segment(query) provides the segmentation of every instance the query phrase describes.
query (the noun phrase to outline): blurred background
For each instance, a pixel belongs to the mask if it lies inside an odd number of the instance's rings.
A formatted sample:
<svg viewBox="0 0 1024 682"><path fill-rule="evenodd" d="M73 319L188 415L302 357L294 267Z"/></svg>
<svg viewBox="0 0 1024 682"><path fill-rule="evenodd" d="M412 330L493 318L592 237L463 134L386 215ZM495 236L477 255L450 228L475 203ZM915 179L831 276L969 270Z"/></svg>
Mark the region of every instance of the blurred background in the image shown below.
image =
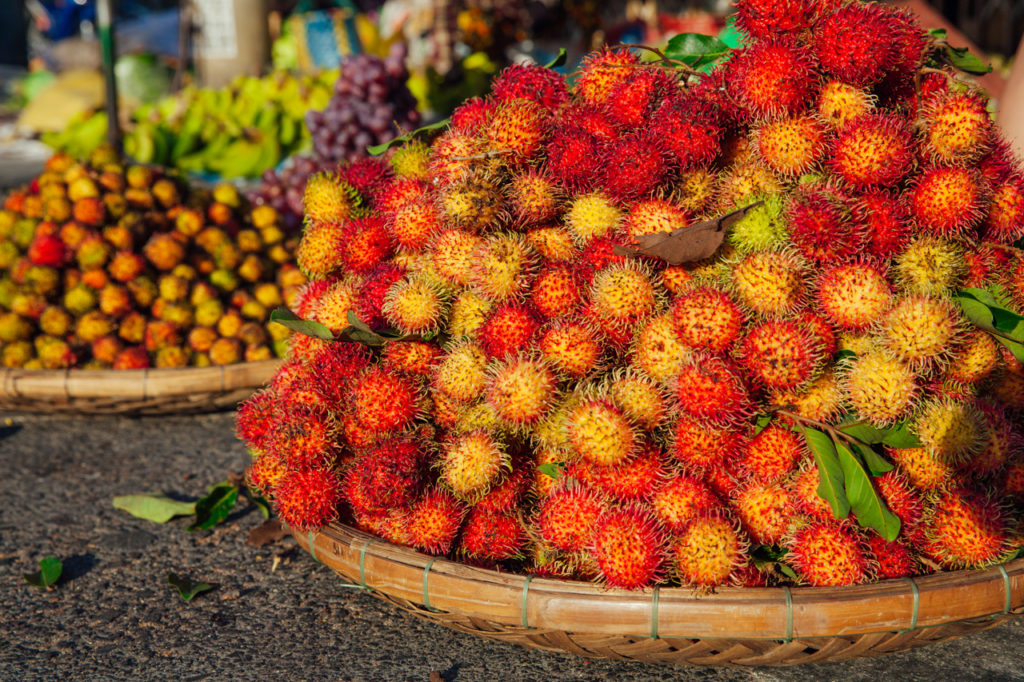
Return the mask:
<svg viewBox="0 0 1024 682"><path fill-rule="evenodd" d="M461 100L486 93L491 79L503 66L526 59L546 64L564 48L568 58L560 70L570 74L582 54L603 44L632 43L663 45L675 33L716 34L732 47L743 41L729 24L730 1L726 0L280 0L2 0L0 8L0 183L10 185L26 163L35 163L53 148L82 158L105 139L109 126L105 117L98 1L113 7L119 122L128 154L144 162L176 166L188 172L224 177L226 172L192 157L216 138L239 135L239 130L268 122L250 116L274 100L284 113L274 119L279 149L242 173L254 178L311 148L317 158L316 130L334 125L331 118L307 113L325 109L342 60L359 54L401 61L406 86L414 98L417 122L442 120ZM979 79L997 106L1024 30L1023 0L897 0L893 3L915 12L926 26L946 28L952 44L966 45L993 65L995 71ZM360 155L360 143L390 134L350 134L345 144L321 131L319 147L335 149L318 155L332 162ZM189 109L231 111L239 126L227 121L198 135L187 130ZM378 119L394 115L380 108Z"/></svg>

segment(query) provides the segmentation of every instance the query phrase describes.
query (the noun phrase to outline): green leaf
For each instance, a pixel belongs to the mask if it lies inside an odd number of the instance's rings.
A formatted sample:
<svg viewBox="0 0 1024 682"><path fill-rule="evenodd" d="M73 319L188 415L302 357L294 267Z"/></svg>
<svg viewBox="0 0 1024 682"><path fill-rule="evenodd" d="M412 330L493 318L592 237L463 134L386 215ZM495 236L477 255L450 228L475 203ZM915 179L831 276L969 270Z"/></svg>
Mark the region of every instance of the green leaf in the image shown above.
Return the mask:
<svg viewBox="0 0 1024 682"><path fill-rule="evenodd" d="M567 61L567 52L565 48L560 48L557 56L547 63L543 65L545 68L554 69L565 65Z"/></svg>
<svg viewBox="0 0 1024 682"><path fill-rule="evenodd" d="M831 437L819 430L804 427L801 423L800 428L811 451L819 472L819 482L817 493L820 497L828 502L836 519L846 518L849 514L851 506L844 489L844 473L837 458L835 445Z"/></svg>
<svg viewBox="0 0 1024 682"><path fill-rule="evenodd" d="M164 495L146 494L128 495L114 497L112 501L114 507L139 518L158 523L166 523L176 516L189 515L195 512L196 503L174 500Z"/></svg>
<svg viewBox="0 0 1024 682"><path fill-rule="evenodd" d="M61 576L63 568L63 564L61 560L55 557L45 557L39 561L40 570L36 572L23 574L24 579L31 584L41 589L50 589L53 585L57 583Z"/></svg>
<svg viewBox="0 0 1024 682"><path fill-rule="evenodd" d="M835 363L839 363L846 360L852 360L856 359L857 355L854 351L847 349L838 351L834 356Z"/></svg>
<svg viewBox="0 0 1024 682"><path fill-rule="evenodd" d="M1024 362L1024 344L1019 343L999 336L994 336L995 340L1005 346L1018 361Z"/></svg>
<svg viewBox="0 0 1024 682"><path fill-rule="evenodd" d="M860 455L872 476L878 476L892 470L894 466L881 455L872 448L865 445L854 445L856 452Z"/></svg>
<svg viewBox="0 0 1024 682"><path fill-rule="evenodd" d="M853 423L849 424L841 424L836 428L843 433L856 439L868 444L877 444L883 442L887 432L865 423Z"/></svg>
<svg viewBox="0 0 1024 682"><path fill-rule="evenodd" d="M985 289L968 287L958 290L957 296L966 295L990 306L1000 306L999 302L993 293Z"/></svg>
<svg viewBox="0 0 1024 682"><path fill-rule="evenodd" d="M404 144L420 134L441 128L448 125L449 119L444 119L427 125L402 135L388 142L367 147L367 151L370 155L375 156L381 155L393 146Z"/></svg>
<svg viewBox="0 0 1024 682"><path fill-rule="evenodd" d="M342 335L356 342L371 346L382 346L388 340L372 329L364 322L359 318L355 312L351 310L347 312L347 319L350 326L343 330Z"/></svg>
<svg viewBox="0 0 1024 682"><path fill-rule="evenodd" d="M780 571L786 576L793 580L798 580L798 576L794 569L789 565L783 562L777 562L776 564Z"/></svg>
<svg viewBox="0 0 1024 682"><path fill-rule="evenodd" d="M911 431L907 422L904 422L897 427L889 430L883 439L882 443L891 447L901 449L922 447L922 444L915 434Z"/></svg>
<svg viewBox="0 0 1024 682"><path fill-rule="evenodd" d="M168 573L167 578L167 582L177 590L183 601L189 602L196 596L201 593L214 589L214 586L205 582L194 582L189 578L172 573Z"/></svg>
<svg viewBox="0 0 1024 682"><path fill-rule="evenodd" d="M947 36L947 30L943 28L936 28L928 31L929 35L938 40L945 40Z"/></svg>
<svg viewBox="0 0 1024 682"><path fill-rule="evenodd" d="M553 479L559 479L566 467L566 464L561 462L550 462L544 464L538 465L537 470L543 474Z"/></svg>
<svg viewBox="0 0 1024 682"><path fill-rule="evenodd" d="M304 335L326 340L335 340L335 335L324 325L318 322L310 320L303 320L286 308L280 307L271 312L269 320L275 322Z"/></svg>
<svg viewBox="0 0 1024 682"><path fill-rule="evenodd" d="M975 55L966 47L956 48L947 44L945 47L945 58L954 67L963 72L973 75L984 75L989 73L993 70L990 65Z"/></svg>
<svg viewBox="0 0 1024 682"><path fill-rule="evenodd" d="M730 48L739 48L746 44L749 40L749 36L743 31L737 28L735 24L735 15L731 13L719 33L718 38L726 45Z"/></svg>
<svg viewBox="0 0 1024 682"><path fill-rule="evenodd" d="M246 491L246 499L261 512L265 519L269 519L271 515L270 505L267 499L262 496L253 495Z"/></svg>
<svg viewBox="0 0 1024 682"><path fill-rule="evenodd" d="M1024 317L1002 307L991 307L993 319L993 325L996 330L1007 335L1013 340L1019 342L1024 342Z"/></svg>
<svg viewBox="0 0 1024 682"><path fill-rule="evenodd" d="M731 48L717 37L696 33L682 33L670 39L664 53L670 59L682 62L695 69L713 63L727 54Z"/></svg>
<svg viewBox="0 0 1024 682"><path fill-rule="evenodd" d="M763 431L772 420L772 415L759 415L755 423L755 427L754 434L756 435Z"/></svg>
<svg viewBox="0 0 1024 682"><path fill-rule="evenodd" d="M239 491L235 485L225 482L211 487L207 496L200 499L195 503L195 509L196 521L186 529L190 532L200 529L210 529L224 521L234 507L238 499Z"/></svg>
<svg viewBox="0 0 1024 682"><path fill-rule="evenodd" d="M844 475L846 494L859 525L876 530L885 540L890 542L896 538L900 528L900 521L887 507L875 490L871 481L871 477L863 461L842 443L834 443Z"/></svg>

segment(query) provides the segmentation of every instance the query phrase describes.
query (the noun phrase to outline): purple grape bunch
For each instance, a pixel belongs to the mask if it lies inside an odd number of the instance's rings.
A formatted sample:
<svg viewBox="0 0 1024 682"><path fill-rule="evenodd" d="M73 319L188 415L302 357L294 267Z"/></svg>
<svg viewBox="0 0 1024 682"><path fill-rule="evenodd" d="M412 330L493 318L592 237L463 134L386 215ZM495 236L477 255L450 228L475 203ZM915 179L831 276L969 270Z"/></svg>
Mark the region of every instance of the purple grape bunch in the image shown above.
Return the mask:
<svg viewBox="0 0 1024 682"><path fill-rule="evenodd" d="M283 218L284 227L290 231L294 231L301 227L303 212L303 197L306 181L314 173L337 169L337 163L321 160L309 155L294 156L281 170L269 169L263 173L261 183L249 199L255 203L269 205Z"/></svg>
<svg viewBox="0 0 1024 682"><path fill-rule="evenodd" d="M341 60L339 77L334 84L334 92L325 110L306 112L306 124L312 135L314 155L321 160L339 163L344 161L353 162L367 156L366 147L388 142L401 134L418 126L420 118L415 99L406 84L409 75L404 62L404 46L397 43L386 58L362 54L347 56Z"/></svg>

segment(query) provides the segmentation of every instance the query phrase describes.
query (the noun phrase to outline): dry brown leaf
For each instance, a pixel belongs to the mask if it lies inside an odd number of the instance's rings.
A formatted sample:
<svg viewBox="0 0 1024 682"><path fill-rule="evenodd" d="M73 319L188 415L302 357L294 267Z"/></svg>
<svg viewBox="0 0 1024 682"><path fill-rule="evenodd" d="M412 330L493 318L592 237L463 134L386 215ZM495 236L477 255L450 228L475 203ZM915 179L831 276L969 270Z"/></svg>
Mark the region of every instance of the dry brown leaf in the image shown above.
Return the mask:
<svg viewBox="0 0 1024 682"><path fill-rule="evenodd" d="M672 231L637 236L635 246L616 246L614 252L619 255L630 256L645 256L658 258L674 265L698 261L712 256L721 245L725 237L726 230L763 202L758 201L754 203L716 218L700 222Z"/></svg>
<svg viewBox="0 0 1024 682"><path fill-rule="evenodd" d="M275 519L271 519L266 521L262 524L250 530L246 544L257 547L262 547L279 541L288 535L288 531L285 530L279 520Z"/></svg>

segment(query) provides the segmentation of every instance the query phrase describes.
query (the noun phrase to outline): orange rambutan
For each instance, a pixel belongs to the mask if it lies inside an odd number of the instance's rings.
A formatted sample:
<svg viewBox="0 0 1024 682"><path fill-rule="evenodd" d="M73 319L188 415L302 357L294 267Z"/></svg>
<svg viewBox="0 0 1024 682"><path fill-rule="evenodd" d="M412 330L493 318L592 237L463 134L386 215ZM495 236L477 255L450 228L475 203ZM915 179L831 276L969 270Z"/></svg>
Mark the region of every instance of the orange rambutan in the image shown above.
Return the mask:
<svg viewBox="0 0 1024 682"><path fill-rule="evenodd" d="M621 83L631 81L636 75L635 69L629 67L640 64L639 58L626 47L611 48L607 46L587 55L580 65L575 87L575 95L587 103L596 104L604 104L609 102L610 96L615 87Z"/></svg>
<svg viewBox="0 0 1024 682"><path fill-rule="evenodd" d="M474 290L486 299L496 303L521 296L529 283L535 263L535 255L525 241L518 234L501 232L489 235L485 243L476 249L471 256L470 271L470 280Z"/></svg>
<svg viewBox="0 0 1024 682"><path fill-rule="evenodd" d="M258 493L268 497L273 495L278 485L288 473L285 463L281 458L275 455L254 453L255 459L246 471L246 483L250 488Z"/></svg>
<svg viewBox="0 0 1024 682"><path fill-rule="evenodd" d="M588 325L578 321L568 320L552 323L540 332L537 343L541 356L560 372L575 378L582 377L595 369L605 349L601 341L600 335Z"/></svg>
<svg viewBox="0 0 1024 682"><path fill-rule="evenodd" d="M722 513L708 513L693 519L676 535L670 551L670 559L673 571L683 585L711 588L725 584L729 581L735 570L744 564L748 543L734 522Z"/></svg>
<svg viewBox="0 0 1024 682"><path fill-rule="evenodd" d="M886 452L914 487L924 491L932 491L940 488L950 481L954 472L953 467L948 463L942 461L924 447L906 448L887 448Z"/></svg>
<svg viewBox="0 0 1024 682"><path fill-rule="evenodd" d="M652 585L660 581L664 573L666 554L666 538L664 530L647 508L633 505L605 511L596 523L588 552L597 562L601 576L609 587L639 589Z"/></svg>
<svg viewBox="0 0 1024 682"><path fill-rule="evenodd" d="M560 265L549 265L540 271L534 280L530 294L530 300L539 312L547 318L562 317L575 312L581 300L579 283L575 275L568 266Z"/></svg>
<svg viewBox="0 0 1024 682"><path fill-rule="evenodd" d="M964 165L978 160L989 148L993 132L993 121L987 109L987 100L980 93L967 91L949 93L931 100L921 113L922 141L923 150L934 163Z"/></svg>
<svg viewBox="0 0 1024 682"><path fill-rule="evenodd" d="M725 292L712 287L697 287L682 293L675 301L672 312L675 328L681 340L689 346L696 348L704 348L719 353L728 351L738 337L745 319L739 308Z"/></svg>
<svg viewBox="0 0 1024 682"><path fill-rule="evenodd" d="M788 428L771 423L748 441L737 459L737 468L752 479L762 481L772 481L780 479L792 472L806 455L806 450L803 439Z"/></svg>
<svg viewBox="0 0 1024 682"><path fill-rule="evenodd" d="M631 328L654 312L657 304L656 290L650 272L630 262L620 265L614 264L597 272L593 278L590 291L591 311L599 319L595 321L607 321L612 327L623 328Z"/></svg>
<svg viewBox="0 0 1024 682"><path fill-rule="evenodd" d="M808 267L806 263L799 255L786 251L762 251L744 255L731 266L727 273L729 287L737 302L750 312L769 317L776 317L794 312L803 306L807 296Z"/></svg>
<svg viewBox="0 0 1024 682"><path fill-rule="evenodd" d="M913 147L910 130L901 118L894 115L881 113L867 113L850 122L838 133L829 163L832 170L853 187L888 187L898 182L909 172L913 158Z"/></svg>
<svg viewBox="0 0 1024 682"><path fill-rule="evenodd" d="M878 326L881 336L882 346L900 360L907 363L912 369L921 369L945 364L963 337L966 323L957 304L946 298L922 296L906 296L896 301L884 317L879 319Z"/></svg>
<svg viewBox="0 0 1024 682"><path fill-rule="evenodd" d="M468 232L457 229L448 229L438 234L432 241L428 248L433 266L437 274L447 282L462 286L468 285L470 281L473 254L485 243L482 238Z"/></svg>
<svg viewBox="0 0 1024 682"><path fill-rule="evenodd" d="M409 540L412 545L430 554L439 555L448 553L457 536L466 512L465 506L449 493L439 489L430 489L412 504L405 519Z"/></svg>
<svg viewBox="0 0 1024 682"><path fill-rule="evenodd" d="M542 538L556 548L567 551L580 551L589 547L597 521L607 509L607 501L596 492L579 486L558 486L540 502L536 519L536 526Z"/></svg>
<svg viewBox="0 0 1024 682"><path fill-rule="evenodd" d="M519 519L511 514L477 506L470 510L463 524L459 549L472 559L495 562L511 559L519 556L523 553L527 540L525 529Z"/></svg>
<svg viewBox="0 0 1024 682"><path fill-rule="evenodd" d="M562 191L549 176L532 167L512 175L505 189L510 211L520 223L529 225L554 220L563 199Z"/></svg>
<svg viewBox="0 0 1024 682"><path fill-rule="evenodd" d="M988 206L987 214L982 229L984 239L1001 244L1009 244L1024 236L1024 175L1015 174L1005 180L994 184Z"/></svg>
<svg viewBox="0 0 1024 682"><path fill-rule="evenodd" d="M363 427L381 435L398 431L406 427L416 416L419 410L420 391L416 383L411 379L377 367L369 367L352 380L351 389L351 408L358 421Z"/></svg>
<svg viewBox="0 0 1024 682"><path fill-rule="evenodd" d="M723 505L719 498L705 482L694 476L685 473L675 475L662 482L653 492L650 499L650 506L660 522L674 534L681 532L690 521Z"/></svg>
<svg viewBox="0 0 1024 682"><path fill-rule="evenodd" d="M866 260L850 262L826 266L818 279L818 304L831 323L845 329L863 329L875 322L887 311L892 303L893 292L884 272L878 265Z"/></svg>
<svg viewBox="0 0 1024 682"><path fill-rule="evenodd" d="M786 560L793 568L803 582L815 587L834 587L858 584L871 578L868 562L863 544L856 532L850 525L832 522L812 522L792 533L786 543L788 550Z"/></svg>
<svg viewBox="0 0 1024 682"><path fill-rule="evenodd" d="M737 367L730 362L703 352L696 352L683 364L675 380L675 398L682 413L717 424L736 423L751 415L753 408L752 400Z"/></svg>
<svg viewBox="0 0 1024 682"><path fill-rule="evenodd" d="M807 384L814 379L824 358L820 340L803 325L791 320L763 322L750 328L740 347L740 363L752 372L754 378L768 387L776 389L790 389Z"/></svg>
<svg viewBox="0 0 1024 682"><path fill-rule="evenodd" d="M670 381L676 374L691 351L680 339L676 331L674 322L670 314L667 313L654 317L641 325L635 334L631 350L632 364L656 381L663 382Z"/></svg>
<svg viewBox="0 0 1024 682"><path fill-rule="evenodd" d="M933 166L924 170L914 181L909 191L909 204L911 214L926 232L940 237L973 239L974 229L984 216L983 209L988 199L984 184L977 172L972 169L948 166Z"/></svg>
<svg viewBox="0 0 1024 682"><path fill-rule="evenodd" d="M819 521L827 521L835 519L831 505L818 492L820 485L820 475L817 466L806 459L805 463L797 473L788 480L786 487L796 511L809 518Z"/></svg>
<svg viewBox="0 0 1024 682"><path fill-rule="evenodd" d="M557 395L557 377L551 367L543 361L518 355L491 367L489 381L484 397L500 419L514 427L524 427L539 421L550 408Z"/></svg>
<svg viewBox="0 0 1024 682"><path fill-rule="evenodd" d="M1010 547L1011 526L1005 512L995 498L975 490L967 488L953 488L940 494L925 528L927 542L924 552L947 568L979 568L995 563L1004 558Z"/></svg>
<svg viewBox="0 0 1024 682"><path fill-rule="evenodd" d="M421 251L426 245L432 236L441 230L441 216L435 204L427 199L419 199L410 202L398 208L389 219L387 227L391 235L400 248L412 251Z"/></svg>
<svg viewBox="0 0 1024 682"><path fill-rule="evenodd" d="M347 236L340 226L332 223L309 223L306 227L296 252L296 260L303 273L311 280L321 280L336 272L344 265L344 252Z"/></svg>
<svg viewBox="0 0 1024 682"><path fill-rule="evenodd" d="M661 199L649 199L636 202L629 208L629 212L622 224L622 230L625 235L630 238L662 232L669 232L687 226L689 222L689 216L681 207L669 201Z"/></svg>
<svg viewBox="0 0 1024 682"><path fill-rule="evenodd" d="M534 158L540 150L549 126L549 114L542 105L527 99L501 100L490 114L483 128L483 135L490 150L506 152L504 160L518 164L528 162Z"/></svg>
<svg viewBox="0 0 1024 682"><path fill-rule="evenodd" d="M780 482L767 483L762 481L751 480L734 491L730 500L730 504L744 530L754 542L761 544L777 544L783 539L794 520L792 498L784 485Z"/></svg>
<svg viewBox="0 0 1024 682"><path fill-rule="evenodd" d="M825 129L816 117L806 115L797 117L772 120L761 124L752 131L753 141L760 159L777 174L784 176L795 176L809 172L826 151Z"/></svg>
<svg viewBox="0 0 1024 682"><path fill-rule="evenodd" d="M677 461L688 467L704 472L724 469L726 463L731 461L741 449L746 439L737 428L707 424L687 416L679 416L673 428L673 434L670 452Z"/></svg>
<svg viewBox="0 0 1024 682"><path fill-rule="evenodd" d="M818 116L835 129L842 129L849 123L874 109L874 98L868 91L837 80L828 80L822 87L818 98L817 107Z"/></svg>

